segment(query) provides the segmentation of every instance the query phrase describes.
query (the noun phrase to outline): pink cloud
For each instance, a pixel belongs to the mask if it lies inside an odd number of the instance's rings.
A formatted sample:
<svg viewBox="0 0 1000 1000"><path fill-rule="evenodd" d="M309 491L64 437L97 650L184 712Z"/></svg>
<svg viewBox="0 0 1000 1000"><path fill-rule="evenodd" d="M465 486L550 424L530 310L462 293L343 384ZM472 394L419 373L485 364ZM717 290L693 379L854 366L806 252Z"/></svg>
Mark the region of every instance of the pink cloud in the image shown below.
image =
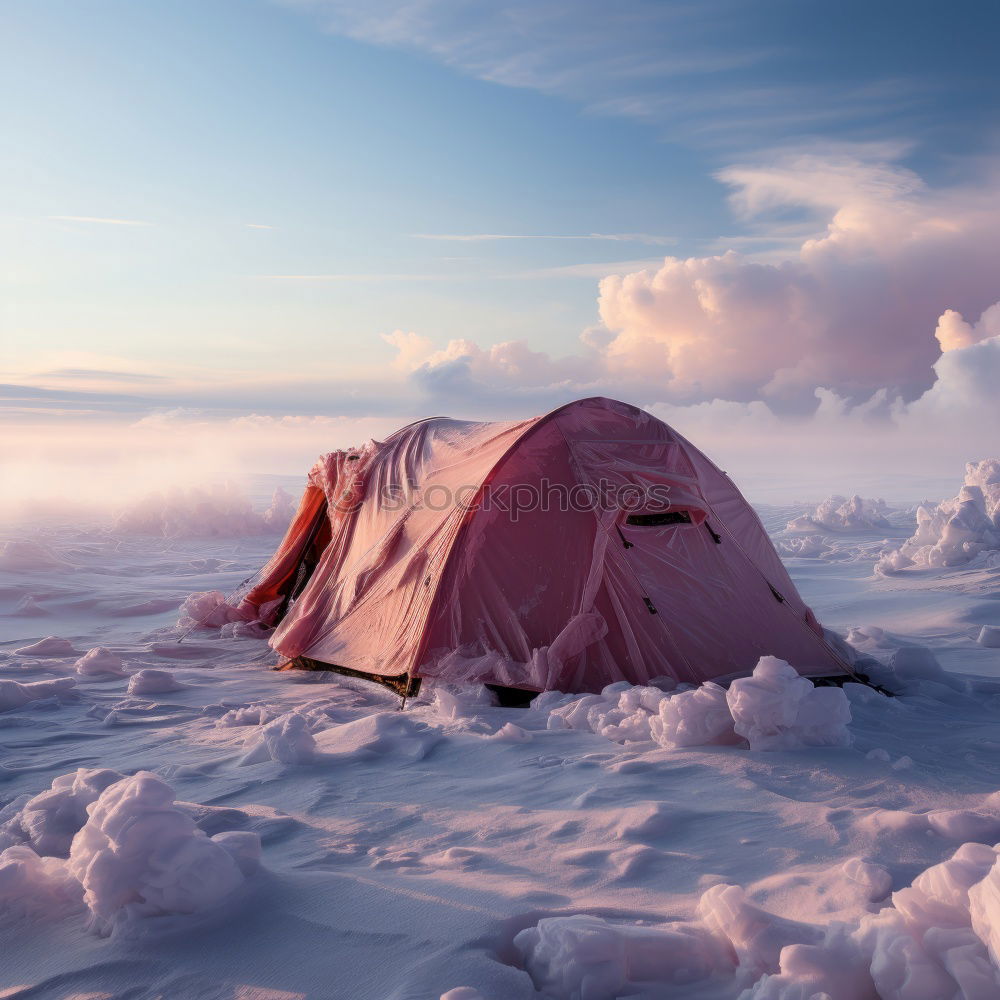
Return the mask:
<svg viewBox="0 0 1000 1000"><path fill-rule="evenodd" d="M739 399L768 398L780 405L808 399L818 384L860 399L880 387L890 387L913 399L931 385L940 348L933 331L944 311L980 312L1000 291L995 262L1000 256L1000 204L994 190L932 192L911 172L890 164L839 154L833 157L790 155L772 164L731 167L718 176L733 188L733 209L748 218L773 209L793 209L827 216L822 236L804 241L798 253L785 260L762 262L733 251L710 257L666 258L660 268L602 280L599 304L602 321L614 335L604 350L609 373L661 379L665 398L692 401L716 397Z"/></svg>

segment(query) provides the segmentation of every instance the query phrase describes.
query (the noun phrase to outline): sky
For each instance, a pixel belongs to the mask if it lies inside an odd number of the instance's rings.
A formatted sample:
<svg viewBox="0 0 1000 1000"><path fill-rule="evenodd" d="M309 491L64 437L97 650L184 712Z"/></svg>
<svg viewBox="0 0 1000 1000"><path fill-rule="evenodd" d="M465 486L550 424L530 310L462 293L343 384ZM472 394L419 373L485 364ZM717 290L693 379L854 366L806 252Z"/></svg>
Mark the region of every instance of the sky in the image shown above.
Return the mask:
<svg viewBox="0 0 1000 1000"><path fill-rule="evenodd" d="M8 491L118 494L129 488L257 472L296 473L318 452L348 445L428 414L503 420L541 412L572 398L601 394L633 401L667 419L759 492L779 484L798 497L862 490L902 495L960 478L964 462L1000 454L1000 130L999 9L995 4L776 0L461 3L453 0L4 0L0 5L0 142L0 402Z"/></svg>

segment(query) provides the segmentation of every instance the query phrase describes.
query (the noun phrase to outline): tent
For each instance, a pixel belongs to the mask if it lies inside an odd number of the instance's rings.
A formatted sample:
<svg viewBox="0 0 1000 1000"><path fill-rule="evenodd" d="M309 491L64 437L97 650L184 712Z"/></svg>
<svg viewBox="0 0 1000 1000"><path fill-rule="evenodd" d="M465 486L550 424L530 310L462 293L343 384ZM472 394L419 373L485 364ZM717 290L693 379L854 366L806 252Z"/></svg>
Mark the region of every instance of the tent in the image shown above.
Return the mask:
<svg viewBox="0 0 1000 1000"><path fill-rule="evenodd" d="M311 471L300 506L281 545L241 604L242 611L276 627L270 643L289 665L357 672L410 692L421 677L526 690L596 691L617 680L641 685L661 676L692 683L747 674L764 653L782 657L807 676L846 676L851 669L824 638L822 629L797 592L756 514L727 475L683 437L645 410L606 398L587 398L532 419L502 424L431 418L408 425L381 442L322 456Z"/></svg>

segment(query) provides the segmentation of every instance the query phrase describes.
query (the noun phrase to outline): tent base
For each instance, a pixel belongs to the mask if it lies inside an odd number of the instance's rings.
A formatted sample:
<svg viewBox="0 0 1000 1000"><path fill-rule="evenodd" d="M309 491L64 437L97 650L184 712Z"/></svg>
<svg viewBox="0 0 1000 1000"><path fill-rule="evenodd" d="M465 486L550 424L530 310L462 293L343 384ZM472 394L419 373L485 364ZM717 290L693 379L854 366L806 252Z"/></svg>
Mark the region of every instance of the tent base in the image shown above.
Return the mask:
<svg viewBox="0 0 1000 1000"><path fill-rule="evenodd" d="M896 697L893 692L872 681L868 674L856 671L852 674L843 674L824 676L809 676L808 678L817 687L835 686L842 688L845 683L860 683L888 697Z"/></svg>
<svg viewBox="0 0 1000 1000"><path fill-rule="evenodd" d="M275 669L280 670L296 669L318 671L330 671L372 682L389 688L405 698L416 696L420 687L420 678L413 678L406 674L387 676L379 675L316 660L302 655L280 663Z"/></svg>

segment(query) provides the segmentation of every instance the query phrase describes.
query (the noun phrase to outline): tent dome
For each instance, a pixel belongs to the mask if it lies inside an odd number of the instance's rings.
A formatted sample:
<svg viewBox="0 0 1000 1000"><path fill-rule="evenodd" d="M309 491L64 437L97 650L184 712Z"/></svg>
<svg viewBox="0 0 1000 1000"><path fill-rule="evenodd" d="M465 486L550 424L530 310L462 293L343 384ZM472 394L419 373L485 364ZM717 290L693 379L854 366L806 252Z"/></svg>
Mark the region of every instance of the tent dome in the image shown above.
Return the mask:
<svg viewBox="0 0 1000 1000"><path fill-rule="evenodd" d="M244 609L277 626L271 644L286 660L301 665L328 665L406 684L422 676L539 690L593 691L620 680L640 685L660 676L693 683L749 673L761 655L774 654L808 675L844 674L849 668L823 638L822 629L799 596L755 512L726 474L682 436L645 410L607 398L588 398L565 405L541 417L506 424L433 418L410 424L383 441L322 456L313 468L299 509L284 540L244 602Z"/></svg>

